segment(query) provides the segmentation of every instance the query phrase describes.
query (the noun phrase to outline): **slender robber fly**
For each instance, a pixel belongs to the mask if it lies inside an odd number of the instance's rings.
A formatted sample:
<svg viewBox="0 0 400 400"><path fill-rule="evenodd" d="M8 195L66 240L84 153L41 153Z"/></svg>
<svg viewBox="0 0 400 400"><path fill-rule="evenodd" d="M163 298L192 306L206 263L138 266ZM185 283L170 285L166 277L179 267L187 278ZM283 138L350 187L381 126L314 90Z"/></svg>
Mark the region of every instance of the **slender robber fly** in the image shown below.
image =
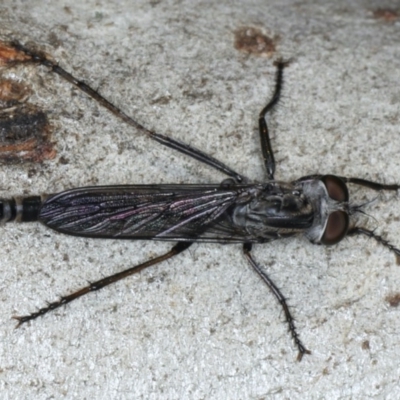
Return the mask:
<svg viewBox="0 0 400 400"><path fill-rule="evenodd" d="M173 241L177 243L166 253L123 271L97 281L44 307L29 315L12 317L18 321L18 326L45 314L80 297L175 256L188 248L195 242L241 243L245 257L282 306L291 336L298 350L298 360L310 352L301 341L284 295L254 259L251 253L252 245L258 243L268 243L281 238L303 235L315 244L333 245L341 241L345 236L362 235L372 238L400 257L400 250L372 231L350 223L350 217L361 210L362 206L350 204L347 183L363 186L376 191L398 191L400 185L380 183L362 179L330 175L309 175L291 182L274 181L275 162L265 115L279 102L283 81L283 72L288 63L281 60L276 62L276 74L275 89L271 99L259 114L259 130L262 152L268 179L265 183L257 183L241 175L214 158L191 146L149 130L134 120L85 83L78 80L46 55L14 42L0 46L0 56L6 57L15 63L25 62L45 66L81 90L126 123L163 145L190 156L230 176L220 184L180 185L176 184L146 185L103 186L76 188L56 194L0 200L0 219L4 222L18 221L27 222L37 221L59 232L71 235L96 238Z"/></svg>

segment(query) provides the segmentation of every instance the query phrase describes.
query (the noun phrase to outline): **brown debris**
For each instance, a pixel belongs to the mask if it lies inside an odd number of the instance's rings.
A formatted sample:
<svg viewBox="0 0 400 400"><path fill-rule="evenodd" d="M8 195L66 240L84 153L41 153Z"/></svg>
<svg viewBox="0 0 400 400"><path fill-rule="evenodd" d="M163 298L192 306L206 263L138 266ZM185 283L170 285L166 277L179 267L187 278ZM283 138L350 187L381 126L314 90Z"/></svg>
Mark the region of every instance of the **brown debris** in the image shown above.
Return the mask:
<svg viewBox="0 0 400 400"><path fill-rule="evenodd" d="M25 62L31 60L31 56L27 55L23 51L16 49L14 45L11 43L0 41L0 66L12 65L19 62Z"/></svg>
<svg viewBox="0 0 400 400"><path fill-rule="evenodd" d="M12 80L8 79L2 79L0 82L0 107L8 107L17 103L24 102L29 97L30 91L27 86Z"/></svg>
<svg viewBox="0 0 400 400"><path fill-rule="evenodd" d="M24 104L0 110L0 160L7 163L24 162L42 162L47 159L53 159L56 155L56 151L54 148L54 143L50 142L51 127L48 121L46 113L40 110L36 106L29 104Z"/></svg>
<svg viewBox="0 0 400 400"><path fill-rule="evenodd" d="M395 293L397 294L388 295L385 300L388 302L391 307L397 307L400 303L400 293Z"/></svg>
<svg viewBox="0 0 400 400"><path fill-rule="evenodd" d="M268 36L260 29L252 27L242 27L235 31L235 40L234 45L236 49L240 51L257 55L262 55L270 57L275 53L276 47L277 37L272 38Z"/></svg>

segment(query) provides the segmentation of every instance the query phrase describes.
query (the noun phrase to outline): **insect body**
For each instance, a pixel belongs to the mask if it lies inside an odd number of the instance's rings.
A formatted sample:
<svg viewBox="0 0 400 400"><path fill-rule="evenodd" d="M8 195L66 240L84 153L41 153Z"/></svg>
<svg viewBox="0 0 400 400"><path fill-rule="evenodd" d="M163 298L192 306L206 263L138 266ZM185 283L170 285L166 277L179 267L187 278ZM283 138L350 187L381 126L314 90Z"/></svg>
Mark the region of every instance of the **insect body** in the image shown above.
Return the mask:
<svg viewBox="0 0 400 400"><path fill-rule="evenodd" d="M336 240L336 234L340 238L346 233L348 223L347 214L342 211L335 211L344 205L330 198L323 180L335 180L345 188L343 182L332 176L312 178L291 183L273 182L265 184L209 185L161 185L101 186L73 189L57 194L49 196L43 200L39 196L16 200L2 202L4 223L14 219L25 221L37 220L58 231L66 234L98 238L151 239L179 241L190 241L263 243L276 239L303 233L311 240L317 243L329 243ZM338 213L343 216L337 233L333 231L337 217L331 216L332 210L334 216Z"/></svg>
<svg viewBox="0 0 400 400"><path fill-rule="evenodd" d="M400 251L374 232L350 224L350 216L362 208L349 203L348 183L364 186L377 191L386 190L397 191L400 186L383 184L362 179L323 175L306 176L289 183L274 180L275 163L265 116L279 100L283 79L283 71L287 63L278 60L274 95L258 116L262 151L269 180L265 183L256 183L237 173L219 161L198 150L183 143L148 130L125 114L86 84L76 79L42 53L34 52L17 43L8 46L25 62L33 62L46 66L82 90L125 122L148 135L151 139L190 156L221 171L230 177L220 184L200 185L138 185L86 187L73 189L47 196L35 196L18 199L0 200L0 220L7 222L16 220L23 222L38 221L61 233L92 238L147 239L177 242L168 253L93 283L29 315L15 317L20 325L85 295L174 256L188 248L194 242L241 243L246 257L253 268L270 289L283 308L291 335L298 349L298 359L309 352L299 339L293 319L284 296L251 255L252 243L267 243L282 238L303 234L313 243L328 245L336 244L347 235L361 234L371 237L398 255Z"/></svg>

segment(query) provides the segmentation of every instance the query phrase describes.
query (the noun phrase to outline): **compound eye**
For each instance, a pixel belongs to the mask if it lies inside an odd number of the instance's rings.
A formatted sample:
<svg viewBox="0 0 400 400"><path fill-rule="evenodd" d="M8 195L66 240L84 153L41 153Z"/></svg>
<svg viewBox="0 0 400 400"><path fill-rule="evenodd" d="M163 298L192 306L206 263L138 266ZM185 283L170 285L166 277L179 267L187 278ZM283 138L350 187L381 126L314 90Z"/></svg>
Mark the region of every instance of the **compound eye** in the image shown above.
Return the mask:
<svg viewBox="0 0 400 400"><path fill-rule="evenodd" d="M339 210L333 212L329 215L325 230L321 239L321 243L325 245L333 245L341 241L345 236L347 232L349 225L349 217L347 213L343 211Z"/></svg>
<svg viewBox="0 0 400 400"><path fill-rule="evenodd" d="M325 186L327 190L328 194L330 198L339 202L348 202L349 196L348 190L346 184L341 179L336 176L332 175L324 175L321 179Z"/></svg>

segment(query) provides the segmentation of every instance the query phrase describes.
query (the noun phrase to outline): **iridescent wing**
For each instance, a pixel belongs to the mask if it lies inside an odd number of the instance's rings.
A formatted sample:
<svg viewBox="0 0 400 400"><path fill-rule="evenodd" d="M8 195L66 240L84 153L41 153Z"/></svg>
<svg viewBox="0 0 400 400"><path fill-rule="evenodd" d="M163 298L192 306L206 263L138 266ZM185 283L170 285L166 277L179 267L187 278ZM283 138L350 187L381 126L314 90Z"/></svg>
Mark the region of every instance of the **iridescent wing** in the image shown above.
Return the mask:
<svg viewBox="0 0 400 400"><path fill-rule="evenodd" d="M100 238L142 239L185 241L198 240L214 242L243 242L248 235L241 230L234 227L230 220L228 210L237 200L239 193L239 188L225 189L218 185L130 185L128 186L111 186L79 188L66 191L48 197L44 202L40 211L39 220L44 224L60 232L72 235Z"/></svg>

